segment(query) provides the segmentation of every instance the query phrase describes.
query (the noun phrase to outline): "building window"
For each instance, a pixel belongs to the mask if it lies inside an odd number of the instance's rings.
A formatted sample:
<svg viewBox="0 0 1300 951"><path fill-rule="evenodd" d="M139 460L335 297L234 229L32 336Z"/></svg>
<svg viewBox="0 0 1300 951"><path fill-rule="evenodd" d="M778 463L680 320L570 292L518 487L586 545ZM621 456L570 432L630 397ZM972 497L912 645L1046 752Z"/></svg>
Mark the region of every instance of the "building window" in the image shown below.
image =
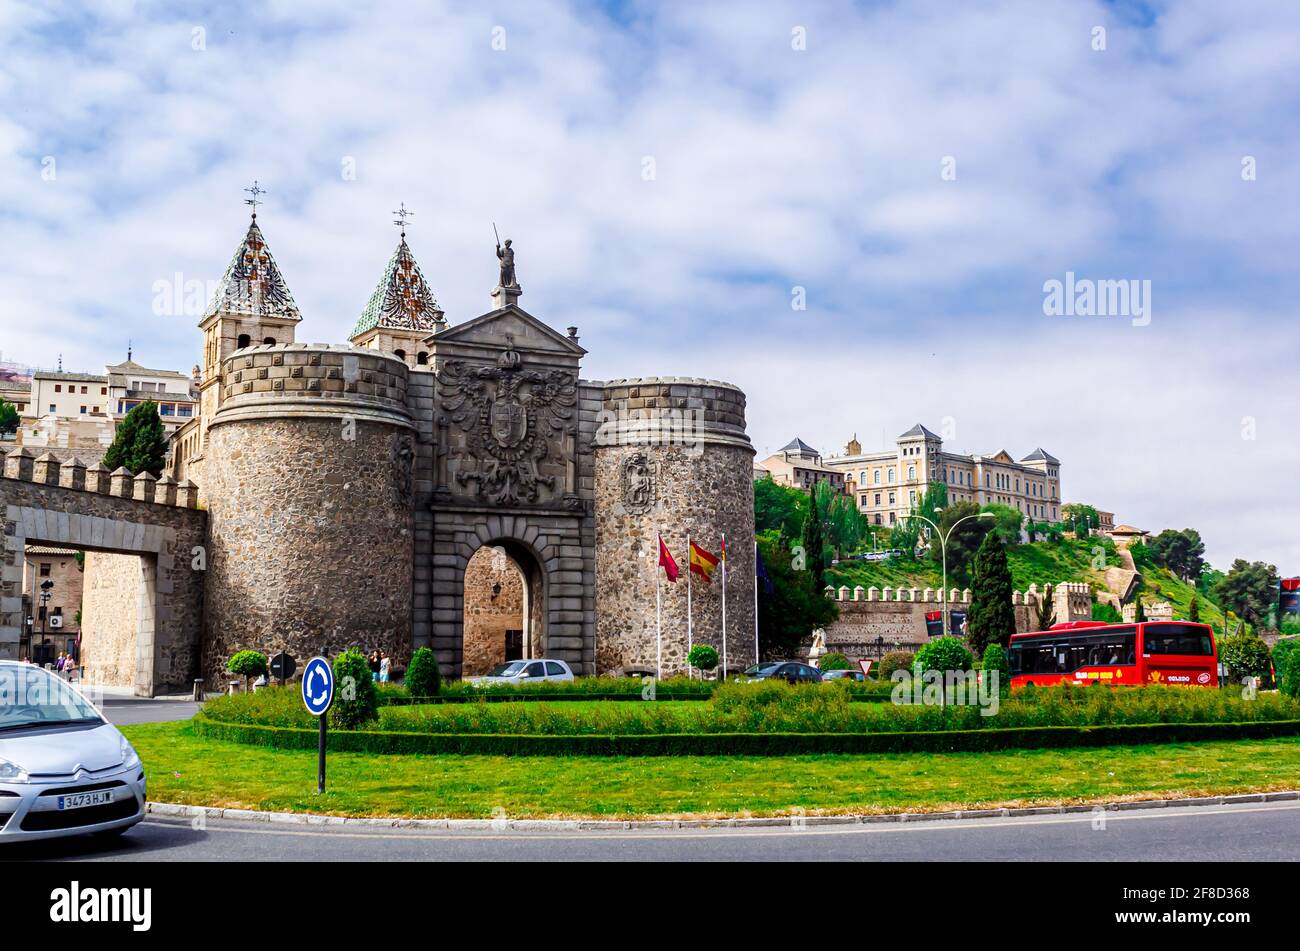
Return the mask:
<svg viewBox="0 0 1300 951"><path fill-rule="evenodd" d="M893 467L889 467L887 471L887 481L891 484L895 482L895 470Z"/></svg>
<svg viewBox="0 0 1300 951"><path fill-rule="evenodd" d="M107 395L107 387L101 387L101 395Z"/></svg>
<svg viewBox="0 0 1300 951"><path fill-rule="evenodd" d="M874 494L874 504L878 507L881 503L881 493L878 492Z"/></svg>
<svg viewBox="0 0 1300 951"><path fill-rule="evenodd" d="M83 405L81 406L80 407L80 413L82 414L86 414L87 412L87 406Z"/></svg>
<svg viewBox="0 0 1300 951"><path fill-rule="evenodd" d="M882 520L881 513L877 512L874 517L874 522L877 526L882 524Z"/></svg>
<svg viewBox="0 0 1300 951"><path fill-rule="evenodd" d="M251 337L247 334L240 334L237 339L237 349L244 349L251 345Z"/></svg>
<svg viewBox="0 0 1300 951"><path fill-rule="evenodd" d="M914 506L916 502L916 494L915 490L909 491L909 504Z"/></svg>
<svg viewBox="0 0 1300 951"><path fill-rule="evenodd" d="M891 506L896 505L896 495L894 492L890 492L888 496L888 501Z"/></svg>
<svg viewBox="0 0 1300 951"><path fill-rule="evenodd" d="M896 514L892 510L889 514L889 523L892 525L896 523Z"/></svg>
<svg viewBox="0 0 1300 951"><path fill-rule="evenodd" d="M916 477L916 469L915 465L909 465L908 470L908 481L915 481Z"/></svg>
<svg viewBox="0 0 1300 951"><path fill-rule="evenodd" d="M404 361L406 357L406 351L398 349L393 352L396 356Z"/></svg>
<svg viewBox="0 0 1300 951"><path fill-rule="evenodd" d="M49 410L47 410L51 413L55 413L56 411L56 404L49 404Z"/></svg>
<svg viewBox="0 0 1300 951"><path fill-rule="evenodd" d="M876 485L881 483L881 469L875 469L873 473L873 480Z"/></svg>
<svg viewBox="0 0 1300 951"><path fill-rule="evenodd" d="M39 563L39 577L49 577L51 574L51 563Z"/></svg>
<svg viewBox="0 0 1300 951"><path fill-rule="evenodd" d="M191 417L193 412L192 407L188 405L182 405L177 407L178 415L184 417Z"/></svg>

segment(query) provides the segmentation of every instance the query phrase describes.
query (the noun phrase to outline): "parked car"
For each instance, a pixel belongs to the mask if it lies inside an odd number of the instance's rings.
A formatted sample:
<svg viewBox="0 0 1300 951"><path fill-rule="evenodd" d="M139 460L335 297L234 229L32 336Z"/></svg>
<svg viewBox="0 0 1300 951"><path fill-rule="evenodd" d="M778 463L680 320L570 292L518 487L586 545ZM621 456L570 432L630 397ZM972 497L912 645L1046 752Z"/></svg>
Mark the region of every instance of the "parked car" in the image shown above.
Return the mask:
<svg viewBox="0 0 1300 951"><path fill-rule="evenodd" d="M526 684L553 681L574 681L574 675L567 663L561 660L543 658L532 660L516 660L503 663L494 668L488 675L466 678L469 683L477 685L508 684Z"/></svg>
<svg viewBox="0 0 1300 951"><path fill-rule="evenodd" d="M867 679L866 675L859 669L856 670L850 669L848 670L834 670L821 672L823 682L865 682Z"/></svg>
<svg viewBox="0 0 1300 951"><path fill-rule="evenodd" d="M123 833L144 818L147 779L139 757L128 741L77 689L49 671L30 664L0 661L0 843L34 840L90 833L109 836Z"/></svg>
<svg viewBox="0 0 1300 951"><path fill-rule="evenodd" d="M823 675L819 670L807 664L796 662L782 662L778 661L754 665L745 670L743 677L750 682L768 679L783 679L792 684L821 682Z"/></svg>

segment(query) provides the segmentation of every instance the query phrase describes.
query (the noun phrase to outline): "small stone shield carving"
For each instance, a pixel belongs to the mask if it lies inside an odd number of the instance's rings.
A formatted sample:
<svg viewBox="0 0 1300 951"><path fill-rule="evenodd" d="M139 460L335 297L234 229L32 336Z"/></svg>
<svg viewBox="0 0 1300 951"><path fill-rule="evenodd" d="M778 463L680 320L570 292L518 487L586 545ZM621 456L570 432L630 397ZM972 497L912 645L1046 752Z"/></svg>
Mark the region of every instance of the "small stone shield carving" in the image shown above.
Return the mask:
<svg viewBox="0 0 1300 951"><path fill-rule="evenodd" d="M630 512L638 514L646 513L652 509L656 500L656 469L655 464L646 453L638 452L627 458L623 465L622 478L624 507Z"/></svg>

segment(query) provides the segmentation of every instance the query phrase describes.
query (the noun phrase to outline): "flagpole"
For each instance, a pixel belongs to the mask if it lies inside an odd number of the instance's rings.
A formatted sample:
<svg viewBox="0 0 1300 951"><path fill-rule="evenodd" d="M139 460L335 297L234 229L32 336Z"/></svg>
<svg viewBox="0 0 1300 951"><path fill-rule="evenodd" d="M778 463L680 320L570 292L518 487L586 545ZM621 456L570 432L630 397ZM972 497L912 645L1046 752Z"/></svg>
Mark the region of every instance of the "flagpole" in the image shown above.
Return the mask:
<svg viewBox="0 0 1300 951"><path fill-rule="evenodd" d="M657 656L657 679L662 681L662 638L661 615L661 572L657 562L654 569L656 580L656 634ZM662 550L662 538L657 533L659 545L657 546L656 555Z"/></svg>
<svg viewBox="0 0 1300 951"><path fill-rule="evenodd" d="M754 545L754 631L754 639L755 653L754 662L756 665L760 663L759 650L759 625L758 602L758 580L757 576L758 550L757 540L755 538Z"/></svg>
<svg viewBox="0 0 1300 951"><path fill-rule="evenodd" d="M687 544L688 588L688 650L687 655L688 679L693 677L692 667L689 661L689 655L693 642L692 590L692 580L693 568L691 558L691 540L688 533Z"/></svg>
<svg viewBox="0 0 1300 951"><path fill-rule="evenodd" d="M725 679L728 669L727 640L727 616L726 601L727 561L725 555L725 532L722 536L722 656L722 663L723 679Z"/></svg>

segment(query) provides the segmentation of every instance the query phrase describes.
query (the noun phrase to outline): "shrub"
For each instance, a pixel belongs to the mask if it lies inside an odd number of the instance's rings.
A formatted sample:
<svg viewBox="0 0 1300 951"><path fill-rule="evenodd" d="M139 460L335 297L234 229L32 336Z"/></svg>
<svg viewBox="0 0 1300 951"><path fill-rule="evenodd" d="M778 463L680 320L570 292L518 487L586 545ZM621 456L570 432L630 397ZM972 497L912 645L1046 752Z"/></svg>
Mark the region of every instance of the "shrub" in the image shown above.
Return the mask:
<svg viewBox="0 0 1300 951"><path fill-rule="evenodd" d="M986 647L981 663L982 671L989 672L995 670L999 672L999 683L1002 688L1009 688L1010 681L1009 668L1006 653L1000 644L991 644Z"/></svg>
<svg viewBox="0 0 1300 951"><path fill-rule="evenodd" d="M915 664L920 666L923 672L927 670L952 671L963 671L972 669L973 657L970 651L959 638L952 636L945 636L933 640L921 647L915 655Z"/></svg>
<svg viewBox="0 0 1300 951"><path fill-rule="evenodd" d="M879 665L879 678L887 680L896 669L910 669L915 661L915 656L911 651L895 650L884 653Z"/></svg>
<svg viewBox="0 0 1300 951"><path fill-rule="evenodd" d="M840 670L851 670L855 667L843 653L835 652L831 652L824 655L821 659L819 669L823 671Z"/></svg>
<svg viewBox="0 0 1300 951"><path fill-rule="evenodd" d="M1102 602L1094 602L1091 609L1091 619L1095 621L1099 621L1107 623L1122 623L1123 618L1120 612L1111 604Z"/></svg>
<svg viewBox="0 0 1300 951"><path fill-rule="evenodd" d="M265 675L269 670L267 656L255 650L242 650L233 655L228 662L227 670L235 675L244 677L247 685L251 678Z"/></svg>
<svg viewBox="0 0 1300 951"><path fill-rule="evenodd" d="M706 671L711 671L717 667L720 659L718 652L715 648L707 644L695 644L690 650L687 657L687 661L690 666Z"/></svg>
<svg viewBox="0 0 1300 951"><path fill-rule="evenodd" d="M1248 676L1260 678L1260 687L1270 687L1270 654L1266 643L1255 635L1237 635L1225 639L1219 643L1219 659L1227 668L1230 679L1237 682Z"/></svg>
<svg viewBox="0 0 1300 951"><path fill-rule="evenodd" d="M379 699L367 658L359 649L351 648L337 655L332 663L335 682L335 699L330 712L331 721L333 725L343 729L356 729L379 718Z"/></svg>
<svg viewBox="0 0 1300 951"><path fill-rule="evenodd" d="M1277 641L1272 650L1271 655L1275 672L1281 681L1285 679L1285 671L1291 656L1300 654L1300 637L1283 637Z"/></svg>
<svg viewBox="0 0 1300 951"><path fill-rule="evenodd" d="M1284 656L1284 665L1279 672L1281 691L1290 697L1300 699L1300 651L1291 651Z"/></svg>
<svg viewBox="0 0 1300 951"><path fill-rule="evenodd" d="M441 674L439 664L433 651L427 647L421 647L413 655L405 676L405 686L412 697L433 697L439 694L441 687Z"/></svg>

